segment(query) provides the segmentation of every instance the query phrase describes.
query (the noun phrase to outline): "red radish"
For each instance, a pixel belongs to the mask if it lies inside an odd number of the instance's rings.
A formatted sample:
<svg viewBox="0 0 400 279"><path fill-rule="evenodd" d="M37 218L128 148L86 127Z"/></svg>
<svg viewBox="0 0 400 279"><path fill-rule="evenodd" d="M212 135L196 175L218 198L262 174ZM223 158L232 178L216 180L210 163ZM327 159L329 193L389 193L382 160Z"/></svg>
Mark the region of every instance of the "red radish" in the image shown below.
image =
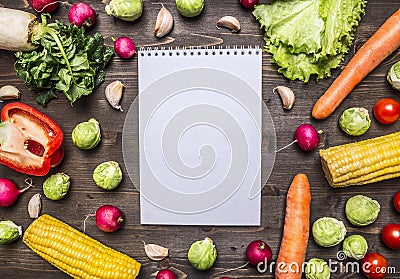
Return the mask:
<svg viewBox="0 0 400 279"><path fill-rule="evenodd" d="M266 264L270 262L272 258L272 253L271 249L266 243L261 240L255 240L257 241L253 241L247 246L246 251L246 256L249 263L254 266L258 266L259 264L264 263Z"/></svg>
<svg viewBox="0 0 400 279"><path fill-rule="evenodd" d="M258 4L259 0L240 0L241 5L245 8L254 8L254 6Z"/></svg>
<svg viewBox="0 0 400 279"><path fill-rule="evenodd" d="M167 269L163 269L159 271L158 272L156 278L157 279L176 279L176 276L175 275L171 270Z"/></svg>
<svg viewBox="0 0 400 279"><path fill-rule="evenodd" d="M28 185L27 187L21 190L15 185L15 183L8 179L4 178L0 178L0 207L6 207L10 206L15 203L20 194L27 190L28 189L33 186L32 182L29 178L25 181Z"/></svg>
<svg viewBox="0 0 400 279"><path fill-rule="evenodd" d="M41 13L49 13L53 12L58 8L59 2L55 0L30 0L29 2L31 6L36 12Z"/></svg>
<svg viewBox="0 0 400 279"><path fill-rule="evenodd" d="M319 133L312 125L308 124L302 124L296 129L295 134L295 140L283 147L276 151L278 152L290 146L295 143L297 143L302 150L308 152L313 150L318 146L319 142Z"/></svg>
<svg viewBox="0 0 400 279"><path fill-rule="evenodd" d="M63 159L64 155L64 149L62 145L51 155L50 167L51 166L52 168L59 165Z"/></svg>
<svg viewBox="0 0 400 279"><path fill-rule="evenodd" d="M134 42L131 38L123 36L121 37L120 37L114 41L114 49L118 56L125 59L129 58L136 54L136 47Z"/></svg>
<svg viewBox="0 0 400 279"><path fill-rule="evenodd" d="M85 28L89 28L95 24L96 20L96 14L92 7L91 6L87 4L82 2L77 2L79 3L76 3L69 9L68 14L68 18L70 22L70 23L74 24L80 28L83 26Z"/></svg>
<svg viewBox="0 0 400 279"><path fill-rule="evenodd" d="M116 231L120 229L121 225L124 221L124 217L122 211L118 208L112 205L103 205L98 208L96 212L96 224L99 229L105 232L112 232Z"/></svg>

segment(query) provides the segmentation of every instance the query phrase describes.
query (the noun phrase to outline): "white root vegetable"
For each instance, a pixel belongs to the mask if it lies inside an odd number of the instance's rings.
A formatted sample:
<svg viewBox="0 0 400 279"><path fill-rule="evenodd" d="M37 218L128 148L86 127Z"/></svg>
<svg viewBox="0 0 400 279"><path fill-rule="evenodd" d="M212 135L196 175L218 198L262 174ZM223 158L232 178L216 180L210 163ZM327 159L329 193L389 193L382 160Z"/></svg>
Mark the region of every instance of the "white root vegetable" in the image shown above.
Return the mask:
<svg viewBox="0 0 400 279"><path fill-rule="evenodd" d="M40 28L40 24L38 18L34 14L19 10L7 8L0 7L0 49L8 50L13 51L29 51L38 47L31 43L31 37L34 33L36 29Z"/></svg>

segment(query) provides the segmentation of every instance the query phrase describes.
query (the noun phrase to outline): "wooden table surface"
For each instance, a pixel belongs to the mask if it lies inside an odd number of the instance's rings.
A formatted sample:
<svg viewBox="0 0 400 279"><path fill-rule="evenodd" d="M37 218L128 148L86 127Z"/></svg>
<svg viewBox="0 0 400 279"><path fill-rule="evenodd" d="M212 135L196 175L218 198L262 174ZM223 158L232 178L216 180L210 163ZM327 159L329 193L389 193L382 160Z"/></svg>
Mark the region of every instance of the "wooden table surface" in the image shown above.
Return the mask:
<svg viewBox="0 0 400 279"><path fill-rule="evenodd" d="M122 134L126 111L122 113L110 107L103 94L106 84L118 79L126 85L121 105L127 109L138 94L138 58L123 60L114 56L106 71L106 81L95 93L81 99L72 106L62 95L43 108L34 101L33 95L16 75L13 66L15 59L13 52L0 51L0 86L8 84L17 86L22 92L21 101L31 105L53 118L65 132L65 157L63 163L50 173L65 172L71 176L71 190L64 199L54 202L43 197L42 213L48 213L82 231L85 215L93 212L102 204L113 204L122 209L126 216L126 220L121 230L111 234L104 233L98 230L93 219L88 221L86 231L88 235L112 247L133 257L143 264L139 278L150 278L153 273L161 268L170 267L182 278L217 278L212 274L245 264L244 252L248 243L261 238L269 244L276 260L282 234L286 193L294 175L301 172L308 175L312 189L311 222L322 216L332 216L344 221L349 234L361 233L368 240L371 251L378 251L386 256L392 273L386 278L400 278L400 252L385 247L380 238L380 231L386 223L400 222L400 214L396 213L392 205L392 197L400 188L400 179L394 179L368 185L336 189L329 187L321 169L318 152L304 153L295 145L277 153L272 173L262 191L261 226L251 227L194 226L161 226L140 224L139 193L129 178L123 162L122 145ZM400 100L399 93L392 89L386 80L386 74L390 66L400 58L398 51L387 59L362 82L331 117L322 121L315 121L311 116L311 109L314 103L339 73L340 69L333 70L332 77L317 82L311 81L307 84L297 81L289 81L279 74L275 65L271 64L269 54L263 52L262 78L264 100L272 116L276 131L277 147L281 147L293 140L294 129L302 123L311 123L318 129L325 131L325 146L337 145L386 134L399 130L399 123L385 126L378 123L373 117L370 130L358 139L346 135L338 128L338 118L345 108L362 105L371 112L374 104L379 98L390 97ZM172 0L162 1L174 16L175 26L169 36L158 40L153 34L155 20L160 7L149 0L145 0L143 16L135 22L125 22L106 15L104 1L86 1L97 10L98 20L90 34L96 31L103 35L107 45L112 45L112 38L126 35L133 38L138 47L201 47L264 46L263 33L250 11L242 8L237 0L205 1L205 8L201 16L191 19L180 17ZM11 244L0 247L0 278L67 278L67 276L43 260L24 245L20 239ZM372 0L367 3L366 13L359 24L351 52L346 57L342 67L363 43L400 5L398 0ZM351 226L344 214L344 206L347 199L356 194L365 194L379 201L382 211L375 223L361 228ZM192 243L205 237L212 237L218 250L218 258L212 270L200 272L191 267L187 259L187 251ZM99 146L89 152L80 150L72 144L71 133L76 124L93 117L101 123L102 140ZM92 180L92 171L99 163L111 159L121 163L124 175L121 185L115 191L105 191L98 188ZM35 193L42 193L42 183L46 177L32 177L35 187L24 193L12 207L0 209L0 220L10 219L26 228L31 222L27 212L28 199ZM319 247L310 236L306 258L321 257L327 260L336 260L342 245L329 248ZM142 241L162 245L170 249L170 256L160 262L151 261L145 254ZM283 109L278 95L272 93L272 89L279 85L289 86L296 94L296 101L292 110L287 111ZM242 26L241 32L237 34L215 27L216 20L225 15L232 15L238 18ZM233 278L275 278L271 272L259 273L254 267L247 267L225 274ZM22 187L27 176L0 165L1 177L10 178ZM25 0L2 0L1 6L33 12ZM332 272L332 278L365 278L359 273L342 270ZM62 5L52 18L67 21L68 5Z"/></svg>

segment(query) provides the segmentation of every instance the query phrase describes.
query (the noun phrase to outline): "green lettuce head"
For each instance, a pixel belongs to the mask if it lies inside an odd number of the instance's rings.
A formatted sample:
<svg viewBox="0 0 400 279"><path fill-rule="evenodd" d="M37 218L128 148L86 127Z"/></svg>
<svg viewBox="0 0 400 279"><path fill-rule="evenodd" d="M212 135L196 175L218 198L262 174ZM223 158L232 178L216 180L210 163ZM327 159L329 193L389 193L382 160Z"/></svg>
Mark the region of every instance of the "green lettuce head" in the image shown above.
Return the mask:
<svg viewBox="0 0 400 279"><path fill-rule="evenodd" d="M43 184L43 191L46 197L52 200L59 200L63 198L68 192L70 187L70 178L67 174L63 173L57 173L52 175L45 180Z"/></svg>
<svg viewBox="0 0 400 279"><path fill-rule="evenodd" d="M115 189L120 183L122 179L122 172L120 168L118 163L114 161L108 161L100 164L96 167L93 173L93 178L97 186L104 189L109 190Z"/></svg>
<svg viewBox="0 0 400 279"><path fill-rule="evenodd" d="M345 237L347 230L342 222L332 217L322 217L315 221L312 227L312 232L315 242L319 245L325 247L329 247L334 246L340 243Z"/></svg>
<svg viewBox="0 0 400 279"><path fill-rule="evenodd" d="M368 110L364 108L358 108L350 108L345 110L342 114L339 120L339 125L342 130L348 134L354 136L359 136L367 132L368 129L370 128L371 120L369 116Z"/></svg>
<svg viewBox="0 0 400 279"><path fill-rule="evenodd" d="M210 238L207 237L203 240L201 240L194 243L191 246L188 253L188 259L194 268L201 271L206 270L211 268L215 262L217 257L217 252L215 246Z"/></svg>
<svg viewBox="0 0 400 279"><path fill-rule="evenodd" d="M72 133L72 140L73 142L78 148L86 150L92 149L98 145L100 143L101 139L101 135L100 126L97 120L93 118L92 118L88 120L88 121L80 123L75 127Z"/></svg>
<svg viewBox="0 0 400 279"><path fill-rule="evenodd" d="M327 263L327 262L322 259L316 258L311 258L307 263L305 267L305 275L307 279L329 279L330 277L330 269Z"/></svg>
<svg viewBox="0 0 400 279"><path fill-rule="evenodd" d="M22 227L15 224L14 222L8 220L6 221L1 221L0 224L0 244L8 244L14 241L19 238L22 234Z"/></svg>
<svg viewBox="0 0 400 279"><path fill-rule="evenodd" d="M204 0L175 0L176 2L176 6L178 11L182 16L189 17L194 17L199 15L202 13L204 6Z"/></svg>
<svg viewBox="0 0 400 279"><path fill-rule="evenodd" d="M345 256L353 258L357 260L358 260L362 259L365 255L368 249L368 244L366 240L363 236L359 235L352 235L350 236L345 238L343 242L343 252L347 255Z"/></svg>
<svg viewBox="0 0 400 279"><path fill-rule="evenodd" d="M374 222L378 216L380 209L380 204L375 200L363 195L357 195L348 199L346 203L345 211L347 218L351 224L358 226L365 226L370 224Z"/></svg>
<svg viewBox="0 0 400 279"><path fill-rule="evenodd" d="M106 4L105 10L108 15L113 16L122 20L127 21L134 21L139 18L142 14L143 8L143 1L141 0L111 0L107 6Z"/></svg>

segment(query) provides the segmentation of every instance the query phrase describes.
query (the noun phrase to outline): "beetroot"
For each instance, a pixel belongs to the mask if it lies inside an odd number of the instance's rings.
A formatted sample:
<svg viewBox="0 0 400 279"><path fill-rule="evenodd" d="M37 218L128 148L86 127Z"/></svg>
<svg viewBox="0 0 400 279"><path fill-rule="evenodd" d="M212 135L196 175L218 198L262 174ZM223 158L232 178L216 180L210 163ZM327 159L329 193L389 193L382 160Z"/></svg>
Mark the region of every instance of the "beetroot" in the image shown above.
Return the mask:
<svg viewBox="0 0 400 279"><path fill-rule="evenodd" d="M29 2L31 7L37 12L40 13L51 13L55 11L58 8L59 2L55 0L30 0Z"/></svg>
<svg viewBox="0 0 400 279"><path fill-rule="evenodd" d="M70 22L70 23L74 24L80 28L82 27L87 28L89 28L95 24L96 20L96 14L92 7L91 6L87 4L82 2L77 2L79 3L76 3L69 9L68 14L68 18Z"/></svg>
<svg viewBox="0 0 400 279"><path fill-rule="evenodd" d="M118 208L112 205L103 205L98 208L96 212L96 224L99 229L105 232L113 232L118 230L121 226L124 221L124 217L122 211Z"/></svg>

